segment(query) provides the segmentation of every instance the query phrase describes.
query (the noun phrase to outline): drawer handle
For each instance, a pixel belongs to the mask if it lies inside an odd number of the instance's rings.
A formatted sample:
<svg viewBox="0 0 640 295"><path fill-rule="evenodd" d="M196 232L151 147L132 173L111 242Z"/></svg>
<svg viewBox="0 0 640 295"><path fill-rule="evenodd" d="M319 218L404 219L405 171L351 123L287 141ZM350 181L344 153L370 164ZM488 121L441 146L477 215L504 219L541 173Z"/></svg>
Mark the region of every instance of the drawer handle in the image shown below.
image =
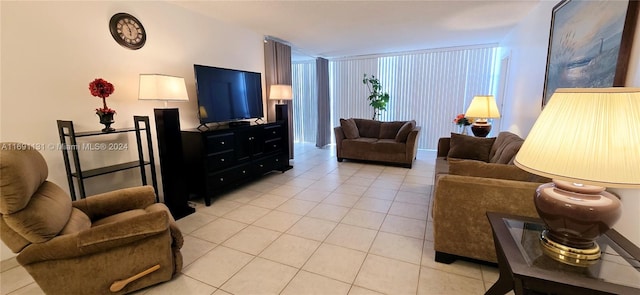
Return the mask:
<svg viewBox="0 0 640 295"><path fill-rule="evenodd" d="M226 143L223 141L220 143L223 145Z"/></svg>
<svg viewBox="0 0 640 295"><path fill-rule="evenodd" d="M220 178L220 181L223 182L224 180L224 178Z"/></svg>
<svg viewBox="0 0 640 295"><path fill-rule="evenodd" d="M244 170L241 172L244 174L246 174L246 171Z"/></svg>
<svg viewBox="0 0 640 295"><path fill-rule="evenodd" d="M225 160L223 157L221 160L220 158L221 162L222 162L226 161Z"/></svg>

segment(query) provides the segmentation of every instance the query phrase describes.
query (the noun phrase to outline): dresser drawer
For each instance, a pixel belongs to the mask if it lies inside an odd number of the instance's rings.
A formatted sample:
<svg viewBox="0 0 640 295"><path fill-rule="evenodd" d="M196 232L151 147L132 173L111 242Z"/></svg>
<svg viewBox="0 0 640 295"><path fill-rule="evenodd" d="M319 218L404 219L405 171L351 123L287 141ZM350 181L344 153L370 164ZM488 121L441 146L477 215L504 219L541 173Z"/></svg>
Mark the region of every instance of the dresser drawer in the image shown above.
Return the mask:
<svg viewBox="0 0 640 295"><path fill-rule="evenodd" d="M269 153L276 152L282 150L283 146L282 147L282 142L281 138L277 138L275 139L267 140L265 141L264 150L265 153Z"/></svg>
<svg viewBox="0 0 640 295"><path fill-rule="evenodd" d="M223 134L219 134L206 136L206 140L207 152L210 153L233 149L234 147L234 133L224 133Z"/></svg>
<svg viewBox="0 0 640 295"><path fill-rule="evenodd" d="M283 166L283 157L279 156L272 156L270 157L266 157L259 160L255 162L254 167L256 173L258 174L262 174L275 170L281 170Z"/></svg>
<svg viewBox="0 0 640 295"><path fill-rule="evenodd" d="M283 135L283 128L279 125L275 126L268 126L264 128L264 139L265 141L278 138L278 139L282 137Z"/></svg>
<svg viewBox="0 0 640 295"><path fill-rule="evenodd" d="M251 175L250 169L253 168L249 165L242 165L244 166L235 167L218 172L214 174L209 175L208 178L207 183L213 187L212 189L223 187L234 183L239 180L243 179L247 177L247 175Z"/></svg>
<svg viewBox="0 0 640 295"><path fill-rule="evenodd" d="M228 167L233 165L235 160L235 155L233 150L228 150L226 151L209 154L206 159L207 165L207 171L213 171Z"/></svg>

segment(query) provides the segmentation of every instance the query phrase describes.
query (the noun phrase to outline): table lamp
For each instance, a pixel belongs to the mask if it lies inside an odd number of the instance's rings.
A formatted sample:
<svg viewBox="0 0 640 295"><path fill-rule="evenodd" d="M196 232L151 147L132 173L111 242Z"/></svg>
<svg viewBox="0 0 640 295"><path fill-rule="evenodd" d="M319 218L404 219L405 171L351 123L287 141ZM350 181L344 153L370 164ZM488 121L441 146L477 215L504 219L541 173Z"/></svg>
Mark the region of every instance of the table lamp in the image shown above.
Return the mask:
<svg viewBox="0 0 640 295"><path fill-rule="evenodd" d="M282 103L285 100L293 100L292 91L292 85L275 84L270 86L269 97L270 100L279 100L275 107L276 120L278 121L283 120L288 118L288 112L287 105Z"/></svg>
<svg viewBox="0 0 640 295"><path fill-rule="evenodd" d="M189 101L184 78L180 77L160 74L140 74L139 81L139 100L155 100L164 101L166 109L168 101Z"/></svg>
<svg viewBox="0 0 640 295"><path fill-rule="evenodd" d="M536 210L546 226L540 237L543 252L554 259L571 265L586 266L596 263L600 256L600 249L595 240L602 234L611 228L621 215L621 204L618 197L605 191L605 187L630 188L640 188L640 88L575 88L571 89L557 89L535 123L515 158L515 165L531 173L551 178L553 182L539 186L534 197Z"/></svg>
<svg viewBox="0 0 640 295"><path fill-rule="evenodd" d="M493 95L475 95L465 114L465 117L475 118L475 119L471 126L473 134L478 137L486 137L490 132L492 127L490 122L487 120L490 118L500 118L500 114L494 97Z"/></svg>
<svg viewBox="0 0 640 295"><path fill-rule="evenodd" d="M164 108L154 108L156 131L164 197L164 201L169 208L174 218L178 219L194 212L196 210L188 206L188 192L184 177L182 141L178 108L167 108L167 102L172 101L189 101L184 78L160 74L139 74L139 100L155 100L164 102Z"/></svg>

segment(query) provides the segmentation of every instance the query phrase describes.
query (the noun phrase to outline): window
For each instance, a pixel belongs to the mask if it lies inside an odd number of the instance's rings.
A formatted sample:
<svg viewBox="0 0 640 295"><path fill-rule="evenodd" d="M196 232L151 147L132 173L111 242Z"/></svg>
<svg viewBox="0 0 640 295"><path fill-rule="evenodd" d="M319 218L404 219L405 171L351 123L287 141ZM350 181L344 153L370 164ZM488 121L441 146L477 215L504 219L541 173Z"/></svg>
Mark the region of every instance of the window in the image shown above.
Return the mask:
<svg viewBox="0 0 640 295"><path fill-rule="evenodd" d="M494 45L481 46L443 49L387 55L343 58L330 60L329 65L330 94L332 105L332 124L337 127L340 118L372 118L374 112L367 100L369 93L367 88L362 82L363 74L374 75L379 78L384 91L388 92L391 98L386 110L378 117L382 121L405 120L415 119L422 128L418 143L419 149L436 149L438 139L458 130L452 120L457 114L464 113L474 95L493 94L498 62L498 47ZM310 97L301 102L295 101L294 121L310 122L315 106ZM298 87L315 90L315 79L298 78L304 71L295 71L299 65L294 63L294 89L298 88L295 84L299 81L310 84ZM307 130L297 131L298 128L317 129L309 124L302 126L296 125L296 137L299 132L304 133L304 137L297 137L296 141L315 141L315 136L307 136ZM297 106L309 103L313 104L309 107ZM299 107L304 109L298 112Z"/></svg>

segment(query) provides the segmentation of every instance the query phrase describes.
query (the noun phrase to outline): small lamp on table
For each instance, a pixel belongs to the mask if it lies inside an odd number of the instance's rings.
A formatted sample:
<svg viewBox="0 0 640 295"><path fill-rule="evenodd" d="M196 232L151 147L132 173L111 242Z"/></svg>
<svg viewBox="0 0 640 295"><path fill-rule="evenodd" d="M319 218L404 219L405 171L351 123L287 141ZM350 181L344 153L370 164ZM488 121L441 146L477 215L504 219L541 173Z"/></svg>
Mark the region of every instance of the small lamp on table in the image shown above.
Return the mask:
<svg viewBox="0 0 640 295"><path fill-rule="evenodd" d="M275 106L276 121L287 120L288 118L288 111L287 104L283 104L283 100L292 100L293 96L292 95L292 89L291 85L278 84L270 85L269 100L278 100L278 102Z"/></svg>
<svg viewBox="0 0 640 295"><path fill-rule="evenodd" d="M500 118L500 114L494 97L493 95L476 95L473 99L466 112L464 117L476 118L470 127L474 135L478 137L486 137L490 132L492 127L489 119L494 118Z"/></svg>

